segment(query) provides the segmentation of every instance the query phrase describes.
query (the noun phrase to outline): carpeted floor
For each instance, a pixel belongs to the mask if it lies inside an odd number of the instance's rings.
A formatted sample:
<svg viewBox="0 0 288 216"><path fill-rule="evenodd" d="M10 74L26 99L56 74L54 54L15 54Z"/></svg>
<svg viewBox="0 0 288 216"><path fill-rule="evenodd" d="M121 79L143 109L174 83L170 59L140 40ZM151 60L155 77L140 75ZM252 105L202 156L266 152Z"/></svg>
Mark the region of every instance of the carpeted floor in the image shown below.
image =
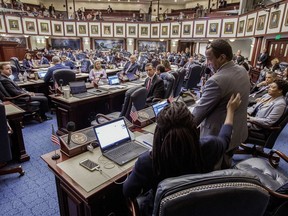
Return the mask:
<svg viewBox="0 0 288 216"><path fill-rule="evenodd" d="M15 174L0 176L0 215L11 216L19 215L28 216L53 216L60 215L59 210L56 190L54 176L40 157L42 155L52 151L59 147L52 144L50 140L51 134L51 125L54 124L57 129L56 118L54 115L53 120L47 121L40 124L38 123L33 123L25 126L23 130L25 144L27 153L31 156L30 161L21 164L25 171L25 176L18 178L19 174ZM282 151L288 155L288 124L278 139L274 147ZM288 177L288 163L281 161L279 169L283 171ZM235 155L235 162L251 156Z"/></svg>

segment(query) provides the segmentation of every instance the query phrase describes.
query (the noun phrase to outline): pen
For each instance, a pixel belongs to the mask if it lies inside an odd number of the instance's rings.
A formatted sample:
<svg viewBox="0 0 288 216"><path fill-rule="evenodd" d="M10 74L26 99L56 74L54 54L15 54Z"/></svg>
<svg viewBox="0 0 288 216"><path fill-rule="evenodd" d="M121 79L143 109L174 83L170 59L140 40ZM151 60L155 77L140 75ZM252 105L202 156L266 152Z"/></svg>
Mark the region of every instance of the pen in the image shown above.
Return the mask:
<svg viewBox="0 0 288 216"><path fill-rule="evenodd" d="M143 143L152 147L152 144L149 143L143 140Z"/></svg>

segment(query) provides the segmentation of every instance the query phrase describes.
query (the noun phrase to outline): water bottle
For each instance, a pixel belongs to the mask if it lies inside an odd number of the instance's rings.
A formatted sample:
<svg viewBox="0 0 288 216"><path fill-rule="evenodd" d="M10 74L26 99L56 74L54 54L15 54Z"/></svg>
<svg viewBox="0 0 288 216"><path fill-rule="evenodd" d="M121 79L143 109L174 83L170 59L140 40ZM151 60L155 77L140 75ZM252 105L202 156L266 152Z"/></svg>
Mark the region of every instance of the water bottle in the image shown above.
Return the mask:
<svg viewBox="0 0 288 216"><path fill-rule="evenodd" d="M23 75L24 77L24 82L27 82L28 74L26 70L25 71Z"/></svg>

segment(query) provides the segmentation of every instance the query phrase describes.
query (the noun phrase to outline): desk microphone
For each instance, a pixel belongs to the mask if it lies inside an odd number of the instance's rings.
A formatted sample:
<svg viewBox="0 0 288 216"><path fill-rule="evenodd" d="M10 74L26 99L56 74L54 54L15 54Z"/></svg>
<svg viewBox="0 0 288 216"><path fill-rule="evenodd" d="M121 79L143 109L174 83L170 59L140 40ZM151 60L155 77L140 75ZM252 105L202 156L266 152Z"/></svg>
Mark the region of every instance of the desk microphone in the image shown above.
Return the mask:
<svg viewBox="0 0 288 216"><path fill-rule="evenodd" d="M75 131L75 123L71 121L69 123L68 121L66 128L68 132L68 138L67 143L69 146L70 143L72 132Z"/></svg>
<svg viewBox="0 0 288 216"><path fill-rule="evenodd" d="M93 83L95 88L98 88L99 85L98 85L100 81L103 76L103 74L100 74L99 78L96 83L94 81Z"/></svg>
<svg viewBox="0 0 288 216"><path fill-rule="evenodd" d="M63 79L59 79L60 89L61 93L62 91Z"/></svg>

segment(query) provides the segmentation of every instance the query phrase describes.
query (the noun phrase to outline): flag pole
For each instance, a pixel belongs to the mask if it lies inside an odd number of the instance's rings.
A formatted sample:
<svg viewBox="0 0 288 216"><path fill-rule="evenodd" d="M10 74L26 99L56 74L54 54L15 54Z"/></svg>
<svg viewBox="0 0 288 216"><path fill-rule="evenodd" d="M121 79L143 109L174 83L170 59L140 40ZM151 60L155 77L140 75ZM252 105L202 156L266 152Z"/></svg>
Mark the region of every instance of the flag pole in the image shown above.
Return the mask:
<svg viewBox="0 0 288 216"><path fill-rule="evenodd" d="M52 132L51 141L55 144L61 145L60 144L59 139L55 132L53 123L52 125ZM60 157L59 153L58 155L55 148L55 152L54 155L52 155L51 159L54 160L56 160L60 158Z"/></svg>

